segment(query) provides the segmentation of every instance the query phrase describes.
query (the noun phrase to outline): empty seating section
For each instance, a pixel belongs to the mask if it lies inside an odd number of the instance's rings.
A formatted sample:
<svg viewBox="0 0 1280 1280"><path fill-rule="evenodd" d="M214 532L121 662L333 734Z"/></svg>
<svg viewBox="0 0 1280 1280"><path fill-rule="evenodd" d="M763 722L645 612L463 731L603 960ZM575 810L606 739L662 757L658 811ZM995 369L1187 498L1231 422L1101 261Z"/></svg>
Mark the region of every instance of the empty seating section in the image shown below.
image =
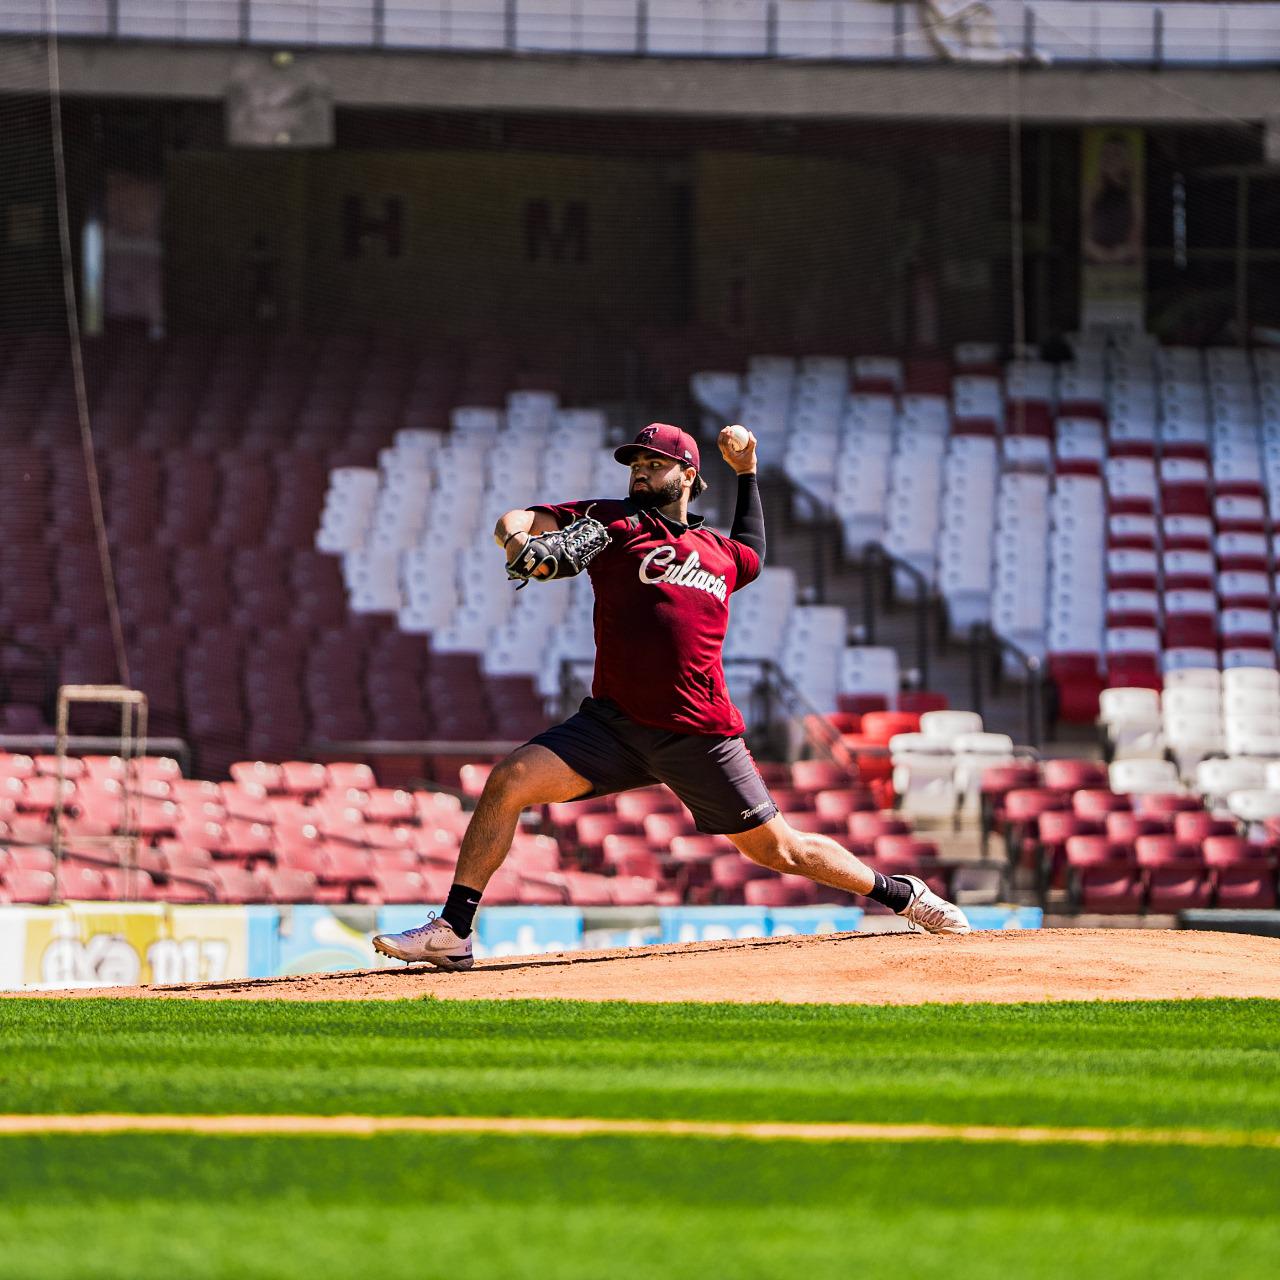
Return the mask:
<svg viewBox="0 0 1280 1280"><path fill-rule="evenodd" d="M775 463L839 517L847 555L858 558L868 543L879 543L920 573L944 600L955 632L981 621L1048 665L1062 720L1088 722L1097 714L1098 694L1107 687L1158 687L1172 670L1275 666L1272 508L1280 493L1280 349L1166 348L1135 334L1104 345L1077 339L1071 361L1055 365L1026 356L1001 367L994 348L970 342L954 349L947 397L915 386L911 362L864 359L754 357L744 379L717 373L695 376L694 392L707 409L742 416L760 435L763 461ZM911 574L898 572L898 589L912 592Z"/></svg>
<svg viewBox="0 0 1280 1280"><path fill-rule="evenodd" d="M385 557L427 518L447 535L482 503L472 449L498 410L481 407L455 413L455 443L443 450L449 494L431 494L419 482L455 404L502 405L523 378L513 354L430 352L383 339L257 337L98 340L85 345L86 371L100 478L133 682L150 696L152 734L187 736L205 776L224 776L228 763L247 754L293 756L310 740L514 737L546 723L543 703L529 676L513 669L491 680L464 644L469 615L458 616L454 643L435 652L421 635L398 635L394 607L381 607L400 581ZM117 678L65 343L43 335L10 338L0 359L0 424L9 447L0 484L0 672L9 691L0 728L30 735L48 729L51 677L67 682ZM423 562L406 565L420 614L454 607L455 577ZM371 550L339 560L315 546L363 520ZM515 391L507 415L513 424L542 412L548 393ZM542 462L570 478L574 459L547 452ZM526 592L534 607L553 608L560 593ZM382 486L371 468L382 450L391 456ZM86 711L76 727L110 730ZM532 481L513 450L521 493Z"/></svg>
<svg viewBox="0 0 1280 1280"><path fill-rule="evenodd" d="M1095 913L1171 913L1197 907L1274 910L1277 902L1277 857L1280 852L1280 788L1280 774L1255 763L1221 759L1201 763L1189 786L1183 786L1174 764L1161 758L1126 757L1106 765L1086 760L1021 761L984 770L979 781L984 842L993 832L1001 835L1010 866L1031 872L1046 907Z"/></svg>
<svg viewBox="0 0 1280 1280"><path fill-rule="evenodd" d="M1179 779L1192 785L1207 772L1212 776L1254 780L1229 789L1222 785L1204 788L1228 801L1228 790L1263 787L1264 775L1274 781L1280 780L1280 773L1267 774L1274 759L1280 758L1280 674L1271 668L1235 667L1222 671L1209 667L1190 667L1165 673L1163 691L1141 688L1116 688L1103 692L1099 720L1112 757L1119 761L1170 761Z"/></svg>
<svg viewBox="0 0 1280 1280"><path fill-rule="evenodd" d="M127 829L121 762L109 756L70 761L64 786L64 856L56 866L52 849L57 760L0 753L0 903L44 903L56 898L121 899L188 902L442 903L469 816L457 794L380 788L367 764L235 761L225 783L184 779L173 760L146 759L131 807L139 837L136 869L122 870L125 848L111 836ZM673 793L657 787L578 803L549 805L526 815L507 860L486 893L486 903L608 905L769 902L775 906L846 902L850 896L795 876L778 876L745 860L724 837L702 835ZM920 874L941 891L948 891L957 869L940 858L936 846L914 837L905 815L880 812L872 792L835 763L812 760L761 766L784 812L800 826L833 834L874 864ZM906 717L939 747L970 720ZM473 799L482 790L489 766L467 765L461 771L460 790ZM903 723L902 713L889 713L882 735ZM880 836L908 837L886 846Z"/></svg>
<svg viewBox="0 0 1280 1280"><path fill-rule="evenodd" d="M429 637L432 663L451 655L482 654L483 676L526 686L548 707L560 696L566 662L577 674L588 674L594 657L593 594L585 577L553 590L514 591L497 570L491 532L499 515L517 504L618 494L625 479L605 442L606 422L601 412L562 408L551 393L520 391L509 394L504 410L468 407L452 410L449 433L403 428L373 467L336 467L329 480L315 546L340 558L350 609L355 617L395 615L402 635ZM753 588L736 597L726 651L730 689L750 716L761 660L775 663L818 711L835 711L842 694L879 691L859 684L856 663L843 665L849 621L843 608L800 605L792 569L768 565ZM798 374L789 360L766 360L746 378L758 412L767 417L795 393L804 405L788 447L798 459L810 449L827 464L838 432L847 369L844 361L818 361ZM496 736L516 738L533 731L542 708L526 702L519 717L505 717L495 727ZM896 669L885 684L886 706L895 704L899 685ZM704 390L713 397L722 388L712 380Z"/></svg>
<svg viewBox="0 0 1280 1280"><path fill-rule="evenodd" d="M399 430L391 447L381 450L377 468L338 468L331 475L316 546L340 557L352 614L394 615L403 636L429 637L432 655L483 654L483 674L512 689L523 687L530 693L516 720L504 720L497 737L527 736L544 717L543 701L559 694L563 660L590 661L594 652L590 588L585 578L560 590L515 592L496 566L491 534L497 517L517 504L617 493L621 471L605 447L606 422L602 412L561 408L551 392L515 391L507 397L504 410L475 407L453 409L449 433L418 429ZM479 723L469 736L487 736Z"/></svg>

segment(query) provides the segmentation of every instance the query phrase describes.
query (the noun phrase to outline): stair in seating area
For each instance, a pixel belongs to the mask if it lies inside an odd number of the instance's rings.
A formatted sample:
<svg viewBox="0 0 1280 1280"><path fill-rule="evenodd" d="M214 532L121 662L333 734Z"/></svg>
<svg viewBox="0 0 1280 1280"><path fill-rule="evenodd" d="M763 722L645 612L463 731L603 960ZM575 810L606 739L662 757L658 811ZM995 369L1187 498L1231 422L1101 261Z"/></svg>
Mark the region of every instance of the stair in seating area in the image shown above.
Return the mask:
<svg viewBox="0 0 1280 1280"><path fill-rule="evenodd" d="M854 643L863 625L864 587L862 567L845 559L837 526L796 521L791 514L796 490L781 473L766 472L761 478L761 492L765 513L769 564L786 564L796 572L801 598L814 595L818 587L815 550L823 557L821 602L845 608ZM933 607L928 629L928 689L945 695L952 708L971 708L971 652L967 644L941 643L941 614ZM887 607L878 607L874 643L897 649L904 673L917 667L917 616L910 598L897 598ZM984 693L983 713L984 727L994 732L1007 733L1019 744L1026 741L1025 700L1022 686L1007 682L1000 691ZM731 519L733 495L721 486L721 519L726 526Z"/></svg>

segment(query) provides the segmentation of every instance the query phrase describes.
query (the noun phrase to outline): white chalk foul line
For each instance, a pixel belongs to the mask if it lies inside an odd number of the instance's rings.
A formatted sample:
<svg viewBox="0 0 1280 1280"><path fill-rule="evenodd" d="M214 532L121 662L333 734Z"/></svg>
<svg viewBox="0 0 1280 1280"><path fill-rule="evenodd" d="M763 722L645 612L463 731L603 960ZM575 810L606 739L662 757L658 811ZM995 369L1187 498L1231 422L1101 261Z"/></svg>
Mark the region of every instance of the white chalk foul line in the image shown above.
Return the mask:
<svg viewBox="0 0 1280 1280"><path fill-rule="evenodd" d="M22 1115L0 1115L0 1136L39 1134L89 1135L135 1133L240 1136L371 1136L402 1133L580 1137L608 1136L675 1137L826 1142L966 1142L979 1143L1176 1146L1280 1149L1280 1132L1219 1130L906 1124L743 1122L540 1117L381 1116L88 1114Z"/></svg>

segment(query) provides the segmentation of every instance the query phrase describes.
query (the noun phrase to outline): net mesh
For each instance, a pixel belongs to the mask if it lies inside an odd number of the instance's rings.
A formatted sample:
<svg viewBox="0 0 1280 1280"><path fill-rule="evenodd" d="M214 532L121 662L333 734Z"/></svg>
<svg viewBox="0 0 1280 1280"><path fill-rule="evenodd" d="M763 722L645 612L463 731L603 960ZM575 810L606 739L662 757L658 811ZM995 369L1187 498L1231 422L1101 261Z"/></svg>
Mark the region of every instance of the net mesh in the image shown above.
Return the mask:
<svg viewBox="0 0 1280 1280"><path fill-rule="evenodd" d="M476 589L491 502L513 506L609 478L593 460L651 418L708 426L689 389L697 372L746 373L751 357L891 357L898 393L947 394L962 343L977 374L1013 356L1060 361L1090 314L1125 313L1166 343L1240 345L1277 325L1277 183L1247 168L1261 157L1258 127L1242 120L1137 129L1026 121L1027 67L996 69L1008 108L1004 120L962 123L942 81L901 120L686 116L676 103L576 114L493 107L465 111L332 105L302 52L321 10L307 6L306 30L237 64L224 101L62 91L55 39L0 42L0 273L0 423L9 456L0 479L0 627L4 635L5 730L35 735L50 729L50 683L129 682L148 694L153 734L189 741L202 776L222 777L237 758L294 758L323 744L367 740L517 740L547 718L557 678L521 664L519 651L552 651L566 616ZM333 471L350 467L356 489L394 446L411 476L428 474L431 503L402 518L365 500L361 538L323 540ZM580 410L592 466L547 446L568 410ZM413 464L413 449L437 449L470 421L486 447ZM1111 68L1141 94L1181 93L1145 70ZM720 517L728 485L713 484L708 506ZM781 466L787 443L765 440Z"/></svg>

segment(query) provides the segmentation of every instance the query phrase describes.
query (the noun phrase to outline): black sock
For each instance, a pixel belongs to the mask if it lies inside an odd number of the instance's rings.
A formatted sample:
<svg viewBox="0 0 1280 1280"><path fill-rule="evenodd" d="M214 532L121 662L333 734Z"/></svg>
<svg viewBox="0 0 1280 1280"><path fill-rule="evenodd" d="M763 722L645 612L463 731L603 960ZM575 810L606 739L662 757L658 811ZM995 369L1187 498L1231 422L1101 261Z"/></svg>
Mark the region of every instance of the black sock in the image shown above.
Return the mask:
<svg viewBox="0 0 1280 1280"><path fill-rule="evenodd" d="M471 933L475 915L482 897L482 891L471 888L455 882L451 887L440 917L449 925L460 938L465 938Z"/></svg>
<svg viewBox="0 0 1280 1280"><path fill-rule="evenodd" d="M912 886L906 881L897 877L885 877L880 871L872 869L875 883L865 896L899 914L910 904L913 891Z"/></svg>

